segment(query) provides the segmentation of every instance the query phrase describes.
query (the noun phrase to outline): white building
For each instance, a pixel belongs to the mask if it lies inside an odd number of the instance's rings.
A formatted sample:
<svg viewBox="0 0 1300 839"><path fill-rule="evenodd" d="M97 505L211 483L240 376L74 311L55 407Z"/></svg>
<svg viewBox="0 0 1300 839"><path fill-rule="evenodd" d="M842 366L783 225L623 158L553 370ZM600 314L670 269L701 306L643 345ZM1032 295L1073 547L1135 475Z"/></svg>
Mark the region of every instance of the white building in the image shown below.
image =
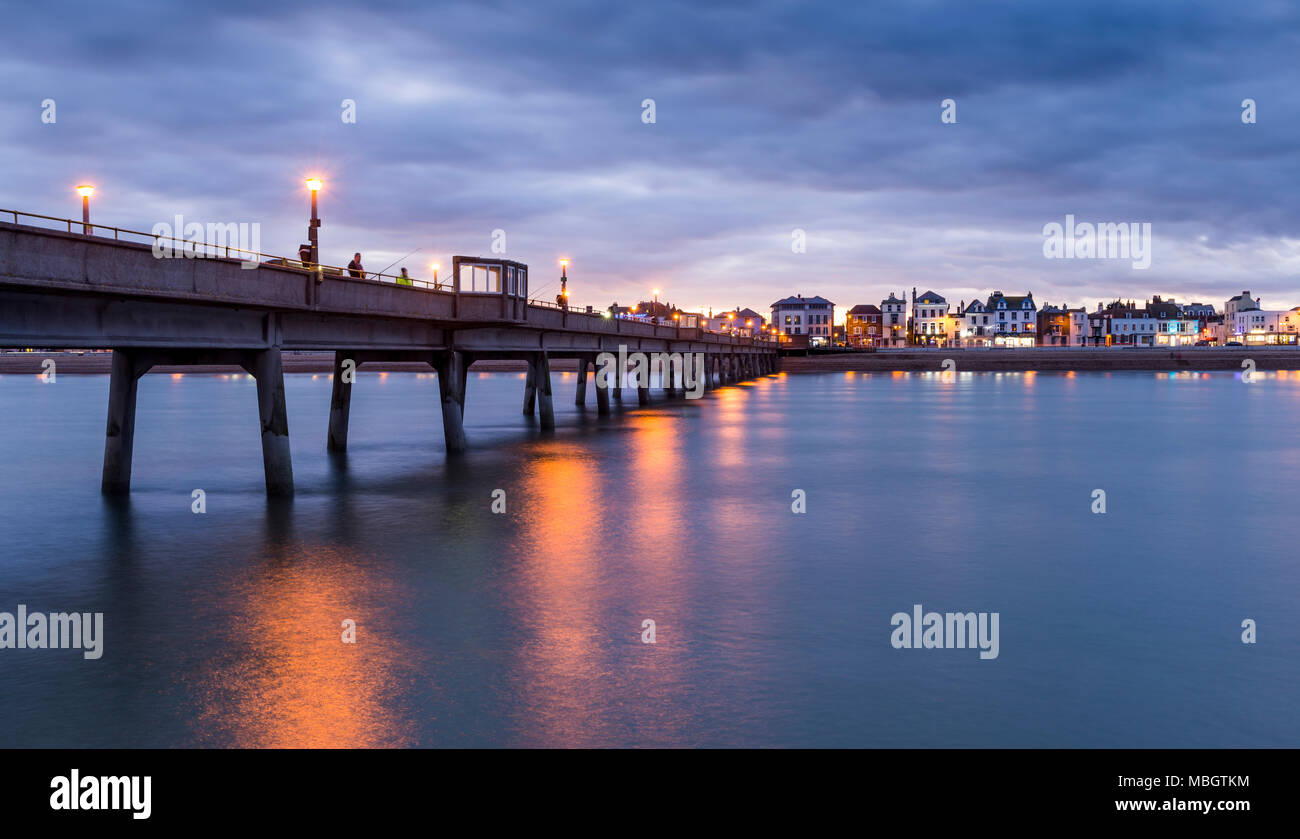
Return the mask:
<svg viewBox="0 0 1300 839"><path fill-rule="evenodd" d="M831 343L834 317L834 303L819 296L803 298L800 294L777 301L771 305L772 325L779 331L789 336L808 335L809 346L824 346Z"/></svg>
<svg viewBox="0 0 1300 839"><path fill-rule="evenodd" d="M1238 312L1243 312L1260 309L1259 299L1252 298L1249 290L1245 290L1239 295L1233 297L1225 302L1224 311L1225 323L1233 323Z"/></svg>
<svg viewBox="0 0 1300 839"><path fill-rule="evenodd" d="M1300 333L1300 307L1288 310L1265 310L1260 306L1261 298L1251 298L1249 290L1225 302L1223 327L1221 335L1222 342L1235 341L1245 344L1263 345L1268 344L1296 344Z"/></svg>
<svg viewBox="0 0 1300 839"><path fill-rule="evenodd" d="M967 304L959 305L956 315L957 344L962 347L991 347L996 327L996 315L991 314L984 303L976 299Z"/></svg>
<svg viewBox="0 0 1300 839"><path fill-rule="evenodd" d="M1006 296L1000 291L994 291L985 304L989 312L995 319L994 346L1034 346L1036 338L1037 316L1037 308L1031 293L1021 296Z"/></svg>
<svg viewBox="0 0 1300 839"><path fill-rule="evenodd" d="M1086 346L1089 329L1089 318L1085 308L1080 308L1067 310L1070 317L1070 346Z"/></svg>
<svg viewBox="0 0 1300 839"><path fill-rule="evenodd" d="M941 295L929 290L918 297L913 290L912 327L915 343L921 345L943 345L948 339L948 316L949 304Z"/></svg>
<svg viewBox="0 0 1300 839"><path fill-rule="evenodd" d="M1145 305L1145 313L1156 320L1156 346L1192 346L1200 338L1199 331L1200 321L1193 315L1188 314L1189 307L1177 304L1174 300L1164 300L1159 296L1155 296Z"/></svg>
<svg viewBox="0 0 1300 839"><path fill-rule="evenodd" d="M1147 347L1156 345L1157 328L1158 320L1143 312L1129 309L1121 313L1117 312L1110 318L1110 332L1112 345Z"/></svg>
<svg viewBox="0 0 1300 839"><path fill-rule="evenodd" d="M898 298L891 292L888 298L881 301L881 325L882 331L881 346L888 347L903 347L907 345L908 321L905 294L903 298Z"/></svg>

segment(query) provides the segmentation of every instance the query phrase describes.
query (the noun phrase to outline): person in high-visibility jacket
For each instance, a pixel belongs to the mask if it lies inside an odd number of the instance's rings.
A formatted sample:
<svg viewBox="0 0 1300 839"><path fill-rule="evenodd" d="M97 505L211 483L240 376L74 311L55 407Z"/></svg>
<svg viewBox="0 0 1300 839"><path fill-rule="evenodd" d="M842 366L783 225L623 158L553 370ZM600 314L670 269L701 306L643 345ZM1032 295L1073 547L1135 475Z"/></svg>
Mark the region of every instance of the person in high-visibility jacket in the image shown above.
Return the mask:
<svg viewBox="0 0 1300 839"><path fill-rule="evenodd" d="M412 279L408 275L407 269L404 266L400 271L400 275L395 280L396 284L405 285L413 285Z"/></svg>

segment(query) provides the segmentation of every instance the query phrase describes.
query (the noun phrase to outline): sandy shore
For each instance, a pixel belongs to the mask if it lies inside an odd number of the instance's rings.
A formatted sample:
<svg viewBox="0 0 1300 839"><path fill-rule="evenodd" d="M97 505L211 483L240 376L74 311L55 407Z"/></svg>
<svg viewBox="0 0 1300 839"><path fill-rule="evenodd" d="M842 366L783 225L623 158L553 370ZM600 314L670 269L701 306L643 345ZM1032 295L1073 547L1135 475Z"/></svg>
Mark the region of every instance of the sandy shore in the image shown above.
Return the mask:
<svg viewBox="0 0 1300 839"><path fill-rule="evenodd" d="M1252 359L1259 370L1300 370L1300 348L1216 347L1197 347L1178 349L1075 349L908 350L787 357L782 360L782 370L789 373L844 372L940 371L945 360L950 358L960 371L1108 371L1241 370L1244 359ZM107 352L67 353L33 353L0 353L0 374L38 374L46 357L54 359L59 374L107 374L110 370L110 356ZM285 353L282 366L289 373L330 373L332 353ZM219 373L242 372L236 367L212 365L208 366L159 366L152 373ZM363 370L399 372L430 372L430 366L410 361L366 364ZM527 368L522 361L478 361L470 368L475 371L523 372ZM576 368L572 360L557 359L551 363L554 371L571 371Z"/></svg>

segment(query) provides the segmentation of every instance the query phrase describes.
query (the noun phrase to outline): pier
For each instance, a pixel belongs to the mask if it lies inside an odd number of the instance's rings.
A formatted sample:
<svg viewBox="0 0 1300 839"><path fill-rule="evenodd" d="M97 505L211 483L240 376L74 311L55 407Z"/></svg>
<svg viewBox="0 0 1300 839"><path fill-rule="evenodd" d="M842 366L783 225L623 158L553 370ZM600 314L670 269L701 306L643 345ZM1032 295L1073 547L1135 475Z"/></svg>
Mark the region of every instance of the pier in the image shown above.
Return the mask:
<svg viewBox="0 0 1300 839"><path fill-rule="evenodd" d="M448 281L405 285L386 275L350 276L344 271L214 244L188 243L162 259L155 254L155 236L96 224L87 234L81 222L0 209L0 346L113 350L102 478L104 493L129 493L138 379L156 365L237 365L255 378L267 494L277 497L294 493L281 353L294 350L333 352L334 366L327 449L345 452L354 378L348 374L367 363L403 361L428 363L437 374L446 452L456 454L469 446L463 423L468 368L475 360L508 359L527 363L522 412L538 418L541 429L555 428L550 361L570 358L578 363L576 403L587 404L588 377L601 353L703 354L706 389L778 372L780 361L777 342L705 330L623 319L528 299L528 266L510 260L456 256ZM616 376L614 382L596 381L594 398L599 415L611 413L610 399L623 400L626 381ZM661 371L660 388L669 399L682 394L681 364ZM634 387L639 406L651 402L648 382Z"/></svg>

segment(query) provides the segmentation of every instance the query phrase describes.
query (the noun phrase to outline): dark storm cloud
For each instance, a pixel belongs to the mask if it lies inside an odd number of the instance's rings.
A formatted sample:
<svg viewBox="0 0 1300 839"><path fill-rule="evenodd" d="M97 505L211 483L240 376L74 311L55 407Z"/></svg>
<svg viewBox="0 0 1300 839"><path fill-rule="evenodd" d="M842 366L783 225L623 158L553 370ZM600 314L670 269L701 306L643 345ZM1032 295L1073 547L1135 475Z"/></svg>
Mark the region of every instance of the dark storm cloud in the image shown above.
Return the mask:
<svg viewBox="0 0 1300 839"><path fill-rule="evenodd" d="M788 292L823 293L842 305L877 301L889 290L932 286L956 301L998 287L1076 303L1162 293L1217 301L1248 287L1271 305L1300 305L1295 203L1300 99L1293 86L1300 22L1288 3L911 3L888 8L863 3L541 3L373 4L344 9L326 4L61 4L9 8L0 116L0 204L54 214L75 212L69 186L85 178L101 184L95 211L108 221L146 229L180 211L193 219L262 221L264 250L292 251L303 232L302 176L323 172L324 254L336 261L361 248L381 265L417 246L412 268L454 252L487 253L494 228L507 231L509 252L548 273L560 254L574 258L575 296L584 302L626 301L657 284L679 304L762 307ZM1151 221L1157 238L1152 269L1134 272L1127 263L1044 260L1040 230L1068 213L1094 221ZM940 124L939 101L957 100L958 124ZM1258 101L1259 124L1241 124L1240 101ZM41 125L39 102L57 100L58 124ZM794 228L808 231L808 253L789 252ZM343 98L357 101L356 125L338 119ZM644 98L656 100L657 124L640 122Z"/></svg>

